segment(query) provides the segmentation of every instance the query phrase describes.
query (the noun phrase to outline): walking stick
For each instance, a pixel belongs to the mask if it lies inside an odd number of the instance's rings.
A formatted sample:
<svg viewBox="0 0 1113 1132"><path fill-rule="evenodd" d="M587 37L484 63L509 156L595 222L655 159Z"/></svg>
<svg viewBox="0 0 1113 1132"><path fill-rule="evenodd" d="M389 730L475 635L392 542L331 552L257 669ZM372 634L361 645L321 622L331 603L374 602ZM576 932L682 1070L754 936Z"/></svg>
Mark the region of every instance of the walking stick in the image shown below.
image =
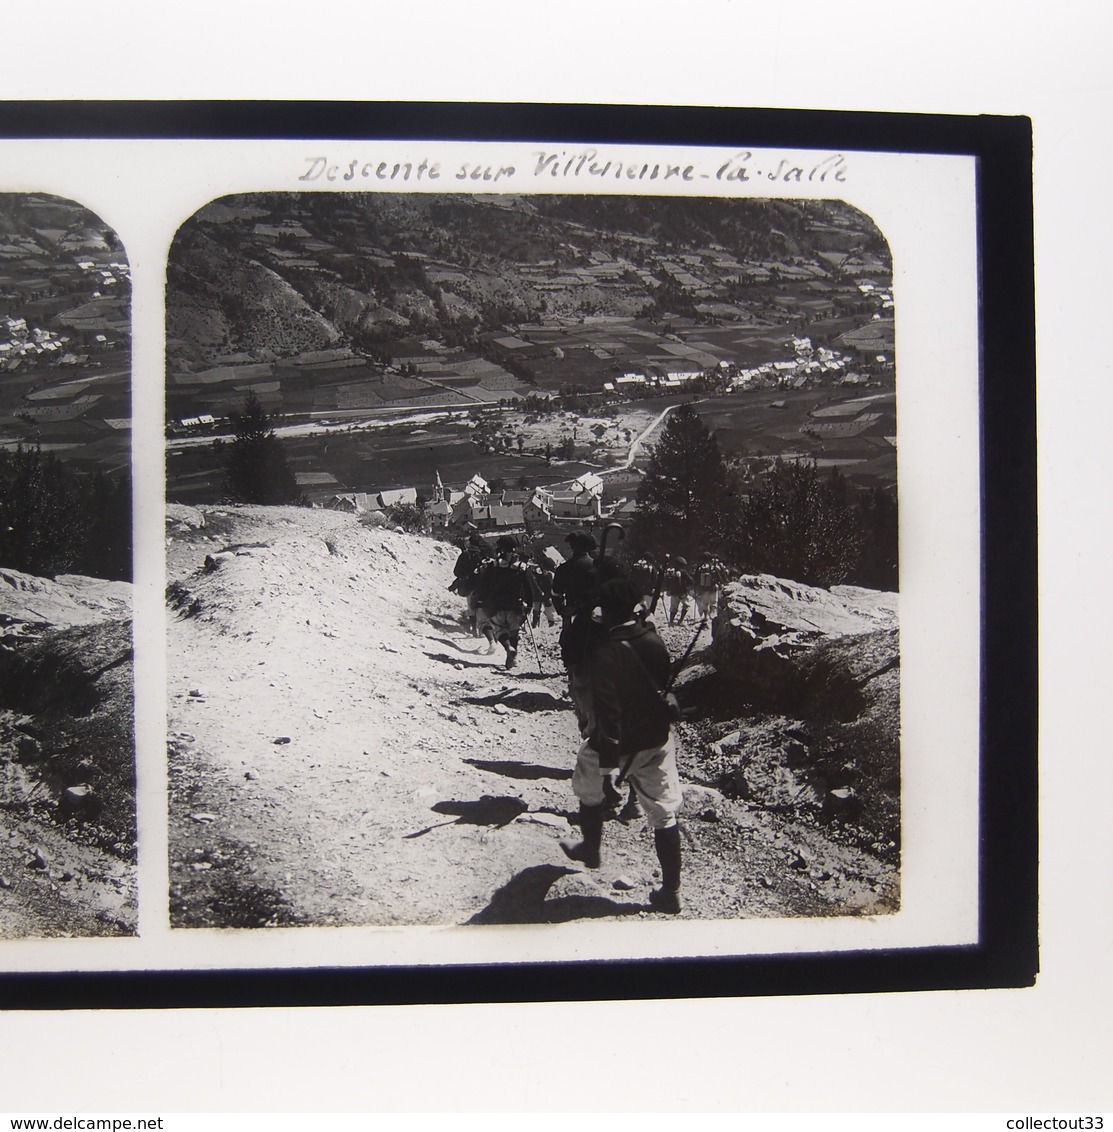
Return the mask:
<svg viewBox="0 0 1113 1132"><path fill-rule="evenodd" d="M530 622L528 615L523 619L534 650L538 665L539 671L539 675L544 676L546 675L544 671L538 647L534 635L531 622Z"/></svg>

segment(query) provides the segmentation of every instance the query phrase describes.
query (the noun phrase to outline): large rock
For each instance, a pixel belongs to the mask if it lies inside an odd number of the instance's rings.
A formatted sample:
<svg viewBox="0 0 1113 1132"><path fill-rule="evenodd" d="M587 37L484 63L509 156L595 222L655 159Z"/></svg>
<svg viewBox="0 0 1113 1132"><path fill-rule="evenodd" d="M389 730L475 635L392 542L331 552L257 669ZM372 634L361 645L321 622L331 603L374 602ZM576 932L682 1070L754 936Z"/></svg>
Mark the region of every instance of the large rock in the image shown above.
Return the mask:
<svg viewBox="0 0 1113 1132"><path fill-rule="evenodd" d="M132 583L75 575L60 575L53 580L0 567L0 625L7 631L6 635L41 630L47 627L65 627L128 619L132 613Z"/></svg>
<svg viewBox="0 0 1113 1132"><path fill-rule="evenodd" d="M206 525L206 518L202 511L197 508L186 505L171 503L167 503L165 509L166 525L173 530L181 532L193 529L203 529Z"/></svg>
<svg viewBox="0 0 1113 1132"><path fill-rule="evenodd" d="M745 576L725 587L721 611L713 625L712 660L718 670L728 678L744 682L756 696L780 699L799 690L800 660L818 646L831 640L897 630L898 622L898 595L853 587L836 587L826 590L763 574Z"/></svg>

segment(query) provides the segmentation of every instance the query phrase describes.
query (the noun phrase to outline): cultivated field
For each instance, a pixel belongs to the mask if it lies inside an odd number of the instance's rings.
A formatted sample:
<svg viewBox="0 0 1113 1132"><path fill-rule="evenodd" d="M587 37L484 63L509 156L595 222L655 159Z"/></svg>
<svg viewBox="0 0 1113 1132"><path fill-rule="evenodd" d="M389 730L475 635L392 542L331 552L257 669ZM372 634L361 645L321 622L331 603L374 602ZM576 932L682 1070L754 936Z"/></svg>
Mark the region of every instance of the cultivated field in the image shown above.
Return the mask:
<svg viewBox="0 0 1113 1132"><path fill-rule="evenodd" d="M364 416L359 423L329 428L277 427L291 462L308 499L322 501L339 492L362 492L402 486L430 489L438 472L446 486L460 487L477 472L489 481L502 478L508 487L546 485L573 478L586 470L607 471L625 462L631 444L666 407L692 399L690 394L676 393L613 407L613 415L595 417L569 413L527 414L516 408L487 409L480 426L470 413L407 414L404 420L372 423ZM838 466L853 480L869 487L895 484L895 447L886 437L895 436L895 396L892 389L876 391L867 403L861 389L829 390L751 390L697 401L697 410L728 457L813 457L823 466ZM214 502L222 498L225 448L193 439L168 443L167 498L182 503ZM606 504L636 494L637 473L648 459L658 433L652 433L636 453L632 473L607 475ZM836 410L842 402L860 405L859 412L870 420L852 436L828 436L816 431L833 418L811 415ZM575 459L545 461L546 448L554 452L569 438L574 443Z"/></svg>

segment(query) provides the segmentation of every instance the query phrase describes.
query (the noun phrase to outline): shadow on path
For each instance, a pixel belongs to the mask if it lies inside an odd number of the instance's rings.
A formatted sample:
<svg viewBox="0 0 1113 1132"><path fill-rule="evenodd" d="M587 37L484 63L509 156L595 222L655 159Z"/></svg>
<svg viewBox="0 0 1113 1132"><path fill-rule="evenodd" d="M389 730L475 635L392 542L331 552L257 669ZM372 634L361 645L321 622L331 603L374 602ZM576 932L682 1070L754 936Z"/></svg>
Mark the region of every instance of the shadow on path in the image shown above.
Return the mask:
<svg viewBox="0 0 1113 1132"><path fill-rule="evenodd" d="M490 706L500 703L527 712L551 710L571 710L572 706L571 702L546 690L521 690L505 689L492 695L462 697L461 702L479 705Z"/></svg>
<svg viewBox="0 0 1113 1132"><path fill-rule="evenodd" d="M470 637L457 639L445 637L435 637L431 636L426 639L445 645L467 655L483 655L482 650L475 647L476 643L475 638ZM467 643L461 643L462 640Z"/></svg>
<svg viewBox="0 0 1113 1132"><path fill-rule="evenodd" d="M496 797L485 795L476 801L461 801L455 800L438 802L430 808L436 813L454 815L449 821L435 823L423 829L404 835L404 840L419 837L435 829L454 824L471 824L499 828L506 826L529 808L527 803L519 797L507 796Z"/></svg>
<svg viewBox="0 0 1113 1132"><path fill-rule="evenodd" d="M563 769L509 760L487 760L467 758L462 761L482 770L519 780L537 780L541 779L570 780L573 773L571 769Z"/></svg>
<svg viewBox="0 0 1113 1132"><path fill-rule="evenodd" d="M468 924L505 924L560 923L580 919L633 915L647 910L646 906L614 901L602 896L570 896L546 899L553 884L562 877L580 871L559 865L542 864L525 868L494 893L488 905L468 920Z"/></svg>
<svg viewBox="0 0 1113 1132"><path fill-rule="evenodd" d="M455 621L427 614L424 619L428 624L444 633L454 633L474 640L469 626L460 621Z"/></svg>
<svg viewBox="0 0 1113 1132"><path fill-rule="evenodd" d="M431 659L455 666L461 666L469 668L479 668L490 669L493 665L493 657L487 657L482 661L469 661L443 653L434 653L426 652L424 655Z"/></svg>

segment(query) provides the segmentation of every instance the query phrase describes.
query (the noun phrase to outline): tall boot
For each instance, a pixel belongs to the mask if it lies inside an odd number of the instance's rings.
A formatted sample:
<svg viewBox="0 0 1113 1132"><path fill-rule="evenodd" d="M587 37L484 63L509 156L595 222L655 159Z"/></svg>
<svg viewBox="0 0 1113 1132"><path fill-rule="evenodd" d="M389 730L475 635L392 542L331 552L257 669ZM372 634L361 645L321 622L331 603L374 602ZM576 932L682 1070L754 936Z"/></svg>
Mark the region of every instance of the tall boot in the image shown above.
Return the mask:
<svg viewBox="0 0 1113 1132"><path fill-rule="evenodd" d="M681 842L679 825L675 825L654 831L654 843L662 874L662 886L650 892L649 903L654 911L675 915L681 911L681 903L679 894L681 871Z"/></svg>
<svg viewBox="0 0 1113 1132"><path fill-rule="evenodd" d="M560 847L568 858L583 864L589 869L599 868L601 857L601 845L604 817L604 805L591 806L580 804L579 817L583 840L576 842L566 839L560 841Z"/></svg>

